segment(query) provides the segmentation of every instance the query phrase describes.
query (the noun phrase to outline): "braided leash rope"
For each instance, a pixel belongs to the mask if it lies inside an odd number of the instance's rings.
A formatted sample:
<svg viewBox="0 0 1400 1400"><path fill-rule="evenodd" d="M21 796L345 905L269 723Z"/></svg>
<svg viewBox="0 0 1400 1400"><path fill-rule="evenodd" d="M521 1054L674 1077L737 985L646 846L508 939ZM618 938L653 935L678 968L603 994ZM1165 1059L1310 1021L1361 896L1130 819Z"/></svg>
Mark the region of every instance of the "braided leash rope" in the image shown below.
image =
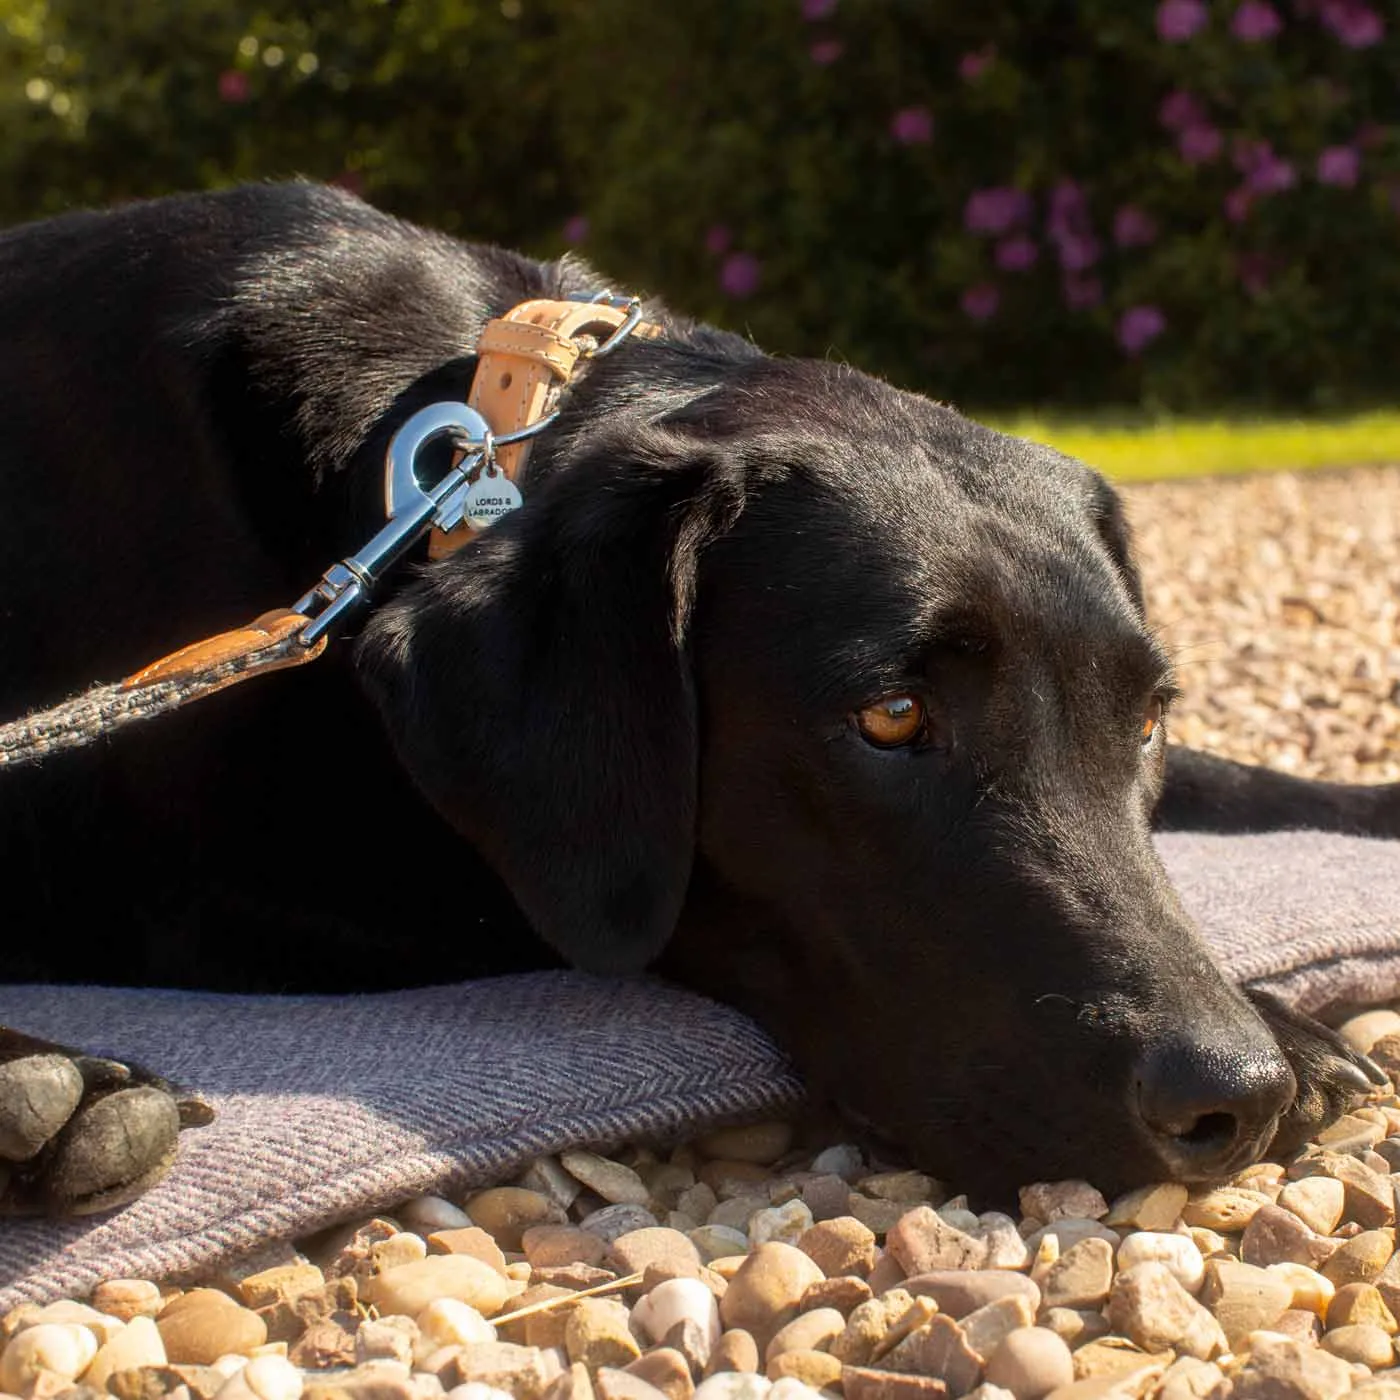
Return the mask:
<svg viewBox="0 0 1400 1400"><path fill-rule="evenodd" d="M225 634L214 640L237 639L220 648L203 642L118 683L99 685L56 706L0 726L0 767L19 767L92 742L129 724L151 719L254 676L313 660L325 648L325 639L308 648L298 635L305 618L293 624L280 624L275 632L255 626L242 632Z"/></svg>

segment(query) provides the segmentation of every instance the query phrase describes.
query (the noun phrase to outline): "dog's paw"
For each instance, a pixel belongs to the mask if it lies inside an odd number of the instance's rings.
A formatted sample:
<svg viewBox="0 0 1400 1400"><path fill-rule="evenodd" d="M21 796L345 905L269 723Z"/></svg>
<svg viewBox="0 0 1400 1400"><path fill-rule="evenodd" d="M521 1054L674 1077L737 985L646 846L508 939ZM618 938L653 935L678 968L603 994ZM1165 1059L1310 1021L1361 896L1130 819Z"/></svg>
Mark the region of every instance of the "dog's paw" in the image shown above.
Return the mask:
<svg viewBox="0 0 1400 1400"><path fill-rule="evenodd" d="M1248 989L1246 994L1270 1028L1293 1071L1298 1084L1295 1100L1280 1122L1268 1152L1270 1156L1287 1155L1298 1150L1321 1129L1347 1110L1358 1094L1389 1083L1387 1075L1366 1056L1351 1049L1336 1032L1287 1006L1269 993Z"/></svg>
<svg viewBox="0 0 1400 1400"><path fill-rule="evenodd" d="M195 1097L184 1095L163 1080L139 1068L95 1057L0 1027L0 1214L65 1216L89 1214L126 1204L163 1177L175 1160L179 1130L209 1122L213 1111Z"/></svg>

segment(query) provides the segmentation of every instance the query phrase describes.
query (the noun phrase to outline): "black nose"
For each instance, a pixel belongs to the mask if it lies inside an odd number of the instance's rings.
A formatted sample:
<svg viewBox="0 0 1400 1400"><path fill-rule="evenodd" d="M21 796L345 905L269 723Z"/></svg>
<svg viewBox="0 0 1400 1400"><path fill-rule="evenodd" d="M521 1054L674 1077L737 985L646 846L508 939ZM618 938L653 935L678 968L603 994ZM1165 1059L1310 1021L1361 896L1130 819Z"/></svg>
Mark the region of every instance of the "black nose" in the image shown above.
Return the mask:
<svg viewBox="0 0 1400 1400"><path fill-rule="evenodd" d="M1252 1038L1246 1030L1235 1040L1201 1041L1184 1039L1161 1045L1140 1063L1136 1078L1136 1111L1170 1175L1179 1180L1203 1180L1227 1174L1255 1160L1267 1148L1279 1118L1293 1101L1297 1085L1291 1069L1273 1042Z"/></svg>

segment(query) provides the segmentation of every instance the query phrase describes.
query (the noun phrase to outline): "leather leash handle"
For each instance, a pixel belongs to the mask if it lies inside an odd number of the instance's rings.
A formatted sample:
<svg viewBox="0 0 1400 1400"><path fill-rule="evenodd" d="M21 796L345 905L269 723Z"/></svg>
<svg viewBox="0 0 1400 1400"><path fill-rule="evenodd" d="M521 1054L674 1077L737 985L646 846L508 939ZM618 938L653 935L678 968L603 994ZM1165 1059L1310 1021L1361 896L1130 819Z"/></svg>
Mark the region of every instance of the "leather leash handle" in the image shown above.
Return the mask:
<svg viewBox="0 0 1400 1400"><path fill-rule="evenodd" d="M166 683L199 687L200 695L214 692L254 675L299 666L320 656L329 640L324 637L309 647L295 643L295 636L311 619L287 608L265 612L245 627L230 630L184 647L152 663L122 680L118 689L125 691Z"/></svg>

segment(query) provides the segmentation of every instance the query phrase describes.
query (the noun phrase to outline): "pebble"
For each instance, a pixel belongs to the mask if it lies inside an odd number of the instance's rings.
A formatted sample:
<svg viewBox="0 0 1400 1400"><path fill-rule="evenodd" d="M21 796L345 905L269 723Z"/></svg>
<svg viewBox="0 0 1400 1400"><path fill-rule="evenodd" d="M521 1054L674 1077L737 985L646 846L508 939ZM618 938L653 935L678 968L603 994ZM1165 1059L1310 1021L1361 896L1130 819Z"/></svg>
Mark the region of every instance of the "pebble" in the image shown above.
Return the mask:
<svg viewBox="0 0 1400 1400"><path fill-rule="evenodd" d="M795 1199L778 1206L757 1211L748 1222L748 1241L751 1246L777 1241L795 1245L804 1234L814 1226L812 1212L802 1200Z"/></svg>
<svg viewBox="0 0 1400 1400"><path fill-rule="evenodd" d="M426 1236L436 1231L469 1227L474 1223L469 1215L458 1206L442 1197L434 1195L424 1195L412 1199L395 1209L396 1218L406 1227Z"/></svg>
<svg viewBox="0 0 1400 1400"><path fill-rule="evenodd" d="M621 1303L605 1298L590 1298L581 1300L567 1310L564 1344L571 1362L584 1364L591 1369L601 1366L623 1367L640 1357L640 1348L630 1329L628 1309Z"/></svg>
<svg viewBox="0 0 1400 1400"><path fill-rule="evenodd" d="M653 1214L642 1206L630 1203L617 1203L601 1207L584 1216L578 1223L581 1229L594 1233L610 1244L619 1237L635 1230L659 1226L659 1222Z"/></svg>
<svg viewBox="0 0 1400 1400"><path fill-rule="evenodd" d="M867 1196L856 1190L849 1190L846 1194L843 1210L860 1221L877 1234L885 1234L892 1230L910 1208L907 1203L885 1200ZM968 1223L975 1225L976 1218L968 1214Z"/></svg>
<svg viewBox="0 0 1400 1400"><path fill-rule="evenodd" d="M833 1309L817 1309L799 1315L777 1332L765 1348L764 1355L765 1364L786 1352L803 1350L827 1351L832 1343L846 1328L846 1317Z"/></svg>
<svg viewBox="0 0 1400 1400"><path fill-rule="evenodd" d="M517 1185L546 1197L561 1209L567 1211L578 1198L582 1190L580 1183L562 1168L557 1159L551 1156L543 1156L534 1160L522 1174Z"/></svg>
<svg viewBox="0 0 1400 1400"><path fill-rule="evenodd" d="M1341 1245L1321 1267L1320 1271L1338 1287L1353 1282L1373 1282L1380 1276L1394 1253L1394 1233L1387 1229L1365 1230Z"/></svg>
<svg viewBox="0 0 1400 1400"><path fill-rule="evenodd" d="M765 1373L771 1380L793 1379L817 1391L839 1384L844 1370L842 1363L828 1353L817 1350L794 1349L776 1355L766 1364Z"/></svg>
<svg viewBox="0 0 1400 1400"><path fill-rule="evenodd" d="M650 1189L637 1172L623 1164L588 1151L567 1151L560 1155L560 1165L581 1183L609 1203L646 1206L651 1198Z"/></svg>
<svg viewBox="0 0 1400 1400"><path fill-rule="evenodd" d="M623 1274L643 1272L652 1267L660 1267L672 1271L699 1267L702 1261L697 1245L684 1233L667 1227L649 1226L625 1233L614 1240L607 1256L608 1265Z"/></svg>
<svg viewBox="0 0 1400 1400"><path fill-rule="evenodd" d="M876 1261L876 1234L866 1225L851 1215L812 1224L795 1242L797 1247L810 1257L828 1279L844 1274L865 1279Z"/></svg>
<svg viewBox="0 0 1400 1400"><path fill-rule="evenodd" d="M434 1231L426 1237L427 1253L432 1254L459 1254L474 1257L504 1276L509 1276L509 1268L503 1252L492 1236L480 1227L468 1226Z"/></svg>
<svg viewBox="0 0 1400 1400"><path fill-rule="evenodd" d="M1055 1333L1043 1327L1030 1326L1010 1334L987 1364L985 1371L987 1383L1008 1390L1018 1400L1040 1400L1051 1391L1074 1380L1073 1360L1069 1346Z"/></svg>
<svg viewBox="0 0 1400 1400"><path fill-rule="evenodd" d="M968 1344L959 1323L937 1313L878 1359L879 1366L890 1371L936 1376L944 1382L951 1400L966 1395L982 1378L982 1360Z"/></svg>
<svg viewBox="0 0 1400 1400"><path fill-rule="evenodd" d="M570 1225L552 1224L533 1226L523 1231L521 1249L533 1269L563 1266L576 1263L595 1265L601 1263L608 1251L607 1242L598 1234Z"/></svg>
<svg viewBox="0 0 1400 1400"><path fill-rule="evenodd" d="M942 1380L929 1376L896 1373L848 1365L842 1371L842 1392L846 1400L947 1400L948 1388Z"/></svg>
<svg viewBox="0 0 1400 1400"><path fill-rule="evenodd" d="M653 1343L661 1342L678 1325L688 1321L696 1326L712 1349L719 1341L722 1329L719 1305L711 1289L698 1279L676 1278L661 1283L646 1293L633 1309L632 1320L645 1337Z"/></svg>
<svg viewBox="0 0 1400 1400"><path fill-rule="evenodd" d="M1114 1278L1106 1315L1111 1326L1146 1352L1156 1352L1171 1348L1200 1360L1209 1360L1226 1349L1226 1339L1216 1318L1189 1293L1166 1263L1150 1261L1135 1265Z"/></svg>
<svg viewBox="0 0 1400 1400"><path fill-rule="evenodd" d="M377 1306L382 1314L395 1313L415 1316L436 1299L449 1298L468 1304L487 1317L500 1310L511 1293L510 1283L494 1269L469 1255L435 1255L393 1268L368 1280L361 1289L364 1300Z"/></svg>
<svg viewBox="0 0 1400 1400"><path fill-rule="evenodd" d="M497 1340L496 1328L474 1307L458 1299L443 1297L432 1300L417 1316L415 1321L424 1342L435 1346L460 1345Z"/></svg>
<svg viewBox="0 0 1400 1400"><path fill-rule="evenodd" d="M1117 1251L1117 1266L1120 1271L1128 1270L1141 1263L1158 1262L1166 1266L1184 1289L1193 1294L1199 1289L1204 1277L1204 1259L1194 1242L1187 1236L1143 1230L1125 1237Z"/></svg>
<svg viewBox="0 0 1400 1400"><path fill-rule="evenodd" d="M1316 1271L1300 1264L1282 1263L1268 1266L1267 1271L1285 1281L1292 1290L1290 1308L1306 1310L1321 1318L1327 1315L1331 1302L1337 1290L1332 1281Z"/></svg>
<svg viewBox="0 0 1400 1400"><path fill-rule="evenodd" d="M903 1289L895 1289L858 1306L848 1317L845 1329L833 1342L830 1351L846 1364L861 1366L870 1364L898 1321L910 1313L917 1301ZM927 1307L915 1320L916 1325L922 1325L937 1307L931 1300L921 1300Z"/></svg>
<svg viewBox="0 0 1400 1400"><path fill-rule="evenodd" d="M759 1368L759 1350L754 1337L743 1328L732 1328L723 1332L704 1370L704 1376L727 1373L756 1373Z"/></svg>
<svg viewBox="0 0 1400 1400"><path fill-rule="evenodd" d="M1105 1240L1115 1251L1122 1241L1121 1234L1097 1220L1090 1219L1070 1218L1040 1227L1025 1237L1027 1249L1030 1255L1034 1256L1046 1240L1052 1240L1061 1255L1081 1240L1093 1238Z"/></svg>
<svg viewBox="0 0 1400 1400"><path fill-rule="evenodd" d="M156 1322L169 1362L209 1365L226 1354L245 1355L267 1341L266 1323L256 1313L237 1304L223 1292L208 1288L196 1288L168 1302L158 1315Z"/></svg>
<svg viewBox="0 0 1400 1400"><path fill-rule="evenodd" d="M1263 1267L1276 1263L1293 1262L1316 1268L1324 1264L1338 1248L1337 1242L1316 1233L1297 1214L1272 1203L1260 1207L1243 1231L1240 1243L1240 1256L1245 1262Z"/></svg>
<svg viewBox="0 0 1400 1400"><path fill-rule="evenodd" d="M520 1252L524 1230L542 1224L563 1224L566 1218L563 1209L543 1193L519 1187L494 1187L475 1193L465 1204L472 1223L487 1231L503 1251Z"/></svg>
<svg viewBox="0 0 1400 1400"><path fill-rule="evenodd" d="M767 1377L747 1371L726 1371L706 1378L695 1390L696 1400L767 1400L774 1385Z"/></svg>
<svg viewBox="0 0 1400 1400"><path fill-rule="evenodd" d="M1261 1207L1274 1204L1268 1195L1259 1191L1238 1187L1222 1187L1191 1196L1182 1211L1182 1219L1189 1226L1198 1226L1216 1230L1227 1235L1243 1231Z"/></svg>
<svg viewBox="0 0 1400 1400"><path fill-rule="evenodd" d="M540 1400L548 1386L564 1370L559 1361L539 1348L499 1342L483 1342L457 1348L448 1369L452 1389L458 1385L475 1382L505 1391L519 1400Z"/></svg>
<svg viewBox="0 0 1400 1400"><path fill-rule="evenodd" d="M1295 1215L1310 1229L1320 1235L1330 1235L1341 1221L1345 1203L1345 1190L1341 1182L1326 1176L1311 1176L1287 1183L1279 1195L1277 1204Z"/></svg>
<svg viewBox="0 0 1400 1400"><path fill-rule="evenodd" d="M856 1182L856 1188L867 1197L910 1205L931 1203L937 1205L945 1195L939 1182L924 1173L916 1171L890 1171L865 1176Z"/></svg>
<svg viewBox="0 0 1400 1400"><path fill-rule="evenodd" d="M138 1315L154 1318L164 1304L160 1288L151 1281L134 1279L116 1279L97 1284L91 1296L92 1306L103 1313L128 1322Z"/></svg>
<svg viewBox="0 0 1400 1400"><path fill-rule="evenodd" d="M108 1380L115 1372L149 1365L164 1366L168 1359L163 1340L154 1320L149 1315L137 1314L121 1330L100 1345L84 1374L84 1382L99 1392L106 1389Z"/></svg>
<svg viewBox="0 0 1400 1400"><path fill-rule="evenodd" d="M1321 1341L1321 1346L1335 1356L1377 1370L1390 1367L1394 1358L1394 1350L1391 1338L1383 1329L1372 1324L1361 1323L1328 1328Z"/></svg>
<svg viewBox="0 0 1400 1400"><path fill-rule="evenodd" d="M1075 1244L1048 1268L1040 1282L1043 1307L1089 1308L1101 1306L1107 1299L1113 1279L1113 1248L1107 1240L1089 1237Z"/></svg>
<svg viewBox="0 0 1400 1400"><path fill-rule="evenodd" d="M285 1358L279 1355L265 1355L252 1358L225 1382L216 1393L218 1400L299 1400L305 1387L301 1372Z"/></svg>
<svg viewBox="0 0 1400 1400"><path fill-rule="evenodd" d="M757 1345L765 1349L773 1336L795 1316L806 1288L823 1277L817 1265L804 1253L793 1245L774 1242L757 1245L734 1275L720 1305L721 1316L726 1328L741 1328L751 1333Z"/></svg>
<svg viewBox="0 0 1400 1400"><path fill-rule="evenodd" d="M696 1139L695 1148L708 1157L768 1166L777 1161L789 1150L793 1139L792 1125L785 1123L763 1123L743 1127L719 1129ZM814 1163L812 1169L818 1171L825 1170Z"/></svg>
<svg viewBox="0 0 1400 1400"><path fill-rule="evenodd" d="M80 1375L94 1359L98 1349L97 1340L91 1331L81 1325L69 1323L41 1323L25 1329L10 1339L0 1357L0 1389L14 1396L27 1391L45 1371L70 1382Z"/></svg>
<svg viewBox="0 0 1400 1400"><path fill-rule="evenodd" d="M626 1372L653 1386L670 1400L689 1400L695 1389L690 1366L685 1356L676 1349L664 1346L654 1348L626 1367Z"/></svg>
<svg viewBox="0 0 1400 1400"><path fill-rule="evenodd" d="M1035 1320L1035 1312L1024 1295L1013 1294L993 1301L957 1320L968 1346L984 1364L995 1355L1007 1337L1018 1329L1031 1327Z"/></svg>
<svg viewBox="0 0 1400 1400"><path fill-rule="evenodd" d="M1189 1195L1188 1188L1177 1183L1159 1183L1139 1188L1115 1199L1103 1219L1105 1224L1116 1229L1129 1227L1144 1232L1170 1232L1179 1220Z"/></svg>
<svg viewBox="0 0 1400 1400"><path fill-rule="evenodd" d="M1033 1280L1023 1274L1007 1271L975 1270L941 1270L920 1274L904 1280L902 1287L909 1295L926 1297L935 1302L939 1310L955 1318L960 1318L1002 1297L1018 1293L1026 1298L1033 1313L1038 1311L1042 1303L1041 1290Z"/></svg>
<svg viewBox="0 0 1400 1400"><path fill-rule="evenodd" d="M1400 1033L1400 1013L1390 1009L1375 1009L1353 1016L1338 1027L1339 1034L1354 1049L1363 1054L1368 1054L1377 1041L1386 1036Z"/></svg>
<svg viewBox="0 0 1400 1400"><path fill-rule="evenodd" d="M864 1280L848 1275L841 1275L815 1282L806 1289L799 1305L800 1311L804 1312L824 1307L831 1307L847 1316L857 1307L871 1299L873 1294L868 1284Z"/></svg>
<svg viewBox="0 0 1400 1400"><path fill-rule="evenodd" d="M1217 1318L1232 1349L1237 1348L1250 1333L1270 1327L1281 1313L1292 1306L1293 1290L1288 1282L1267 1270L1231 1259L1207 1259L1205 1275L1199 1298Z"/></svg>
<svg viewBox="0 0 1400 1400"><path fill-rule="evenodd" d="M885 1248L908 1276L943 1269L978 1269L984 1264L987 1253L986 1244L950 1224L938 1212L927 1206L918 1206L904 1213L886 1237Z"/></svg>
<svg viewBox="0 0 1400 1400"><path fill-rule="evenodd" d="M824 1149L815 1156L809 1170L818 1175L832 1175L843 1178L849 1182L856 1180L865 1169L863 1157L859 1148L849 1144L841 1144Z"/></svg>
<svg viewBox="0 0 1400 1400"><path fill-rule="evenodd" d="M1051 1224L1064 1219L1100 1219L1108 1214L1109 1206L1102 1194L1087 1182L1076 1180L1067 1180L1051 1183L1036 1183L1020 1188L1019 1199L1021 1213Z"/></svg>

